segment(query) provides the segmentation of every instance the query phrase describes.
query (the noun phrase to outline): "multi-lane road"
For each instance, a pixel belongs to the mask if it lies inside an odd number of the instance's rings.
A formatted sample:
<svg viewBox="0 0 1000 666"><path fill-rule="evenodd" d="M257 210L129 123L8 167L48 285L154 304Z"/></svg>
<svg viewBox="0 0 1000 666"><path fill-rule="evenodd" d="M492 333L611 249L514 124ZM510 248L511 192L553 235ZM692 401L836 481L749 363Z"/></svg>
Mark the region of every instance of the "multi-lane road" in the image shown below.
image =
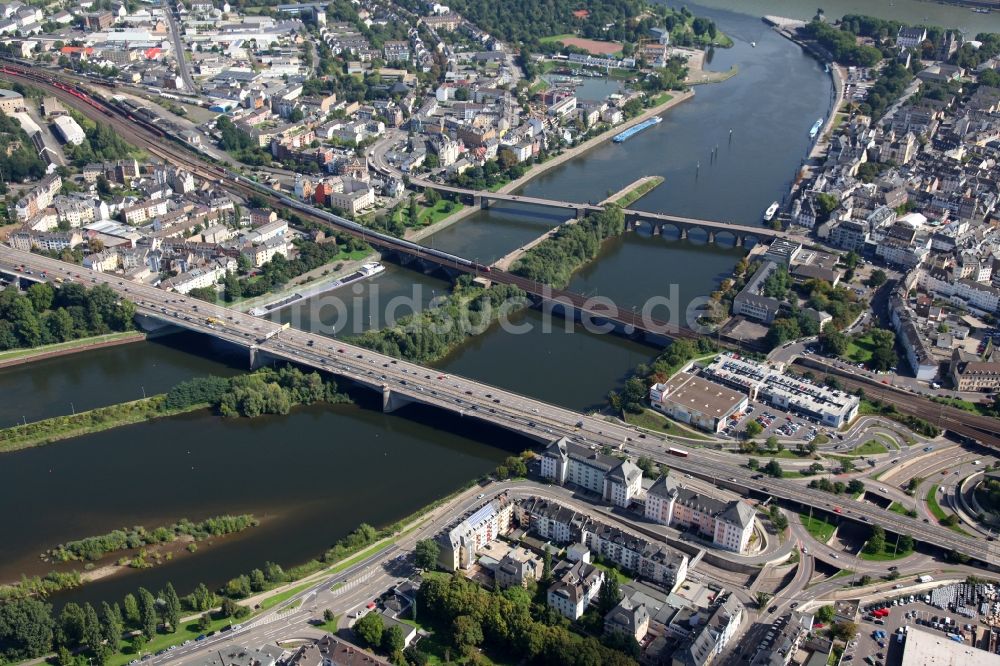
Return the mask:
<svg viewBox="0 0 1000 666"><path fill-rule="evenodd" d="M633 455L646 455L681 471L739 489L761 493L830 512L838 501L828 494L785 479L761 478L720 454L709 455L700 450L690 450L690 457L678 457L667 454L664 439L646 436L626 425L583 414L456 375L448 374L315 334L288 328L241 313L145 285L123 281L116 276L99 273L45 257L4 247L0 251L0 266L9 272L22 265L36 275L75 281L88 285L103 283L137 304L137 313L222 339L267 355L323 370L384 392L390 405L394 400L417 402L441 408L460 415L482 419L542 442L566 436L586 446L620 448ZM842 508L841 517L883 526L888 532L908 534L917 540L953 550L990 564L1000 565L1000 555L996 543L956 533L944 527L889 512L867 504Z"/></svg>

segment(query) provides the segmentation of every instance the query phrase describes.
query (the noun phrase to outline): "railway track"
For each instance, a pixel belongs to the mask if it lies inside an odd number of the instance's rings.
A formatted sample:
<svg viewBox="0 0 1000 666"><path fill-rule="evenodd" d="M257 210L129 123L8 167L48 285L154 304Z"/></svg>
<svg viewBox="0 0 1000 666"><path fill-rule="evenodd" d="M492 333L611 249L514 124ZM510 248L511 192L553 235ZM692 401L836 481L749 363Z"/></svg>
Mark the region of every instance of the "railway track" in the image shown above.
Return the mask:
<svg viewBox="0 0 1000 666"><path fill-rule="evenodd" d="M848 372L811 359L800 358L795 361L796 365L809 370L819 378L833 377L848 390L862 389L867 397L877 399L884 403L893 405L900 413L922 419L943 429L949 430L955 434L994 448L1000 449L1000 420L976 414L951 406L930 401L926 398L897 389L866 378L861 378Z"/></svg>

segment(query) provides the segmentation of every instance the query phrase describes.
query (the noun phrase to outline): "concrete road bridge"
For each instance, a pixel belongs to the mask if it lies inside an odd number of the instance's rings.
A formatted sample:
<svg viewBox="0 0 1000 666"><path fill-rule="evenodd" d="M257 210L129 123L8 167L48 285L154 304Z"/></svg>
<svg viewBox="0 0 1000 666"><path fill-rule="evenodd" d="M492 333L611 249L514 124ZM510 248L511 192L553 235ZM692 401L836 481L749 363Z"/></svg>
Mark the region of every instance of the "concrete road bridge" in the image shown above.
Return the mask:
<svg viewBox="0 0 1000 666"><path fill-rule="evenodd" d="M139 321L199 332L248 350L252 364L267 359L283 360L329 373L381 393L387 412L413 402L434 407L462 417L477 418L544 444L564 436L593 449L611 447L631 455L646 455L675 469L743 493L775 497L790 503L828 513L838 519L882 525L888 533L908 534L920 542L964 554L987 565L1000 568L1000 553L997 543L954 532L948 528L884 510L871 504L848 502L841 508L837 497L785 479L763 478L722 454L703 449L689 449L670 442L679 455L667 453L667 438L645 435L628 426L596 416L586 415L474 380L400 360L321 335L293 329L212 304L42 256L5 247L0 247L0 272L13 276L28 272L47 280L74 281L89 287L102 283L136 304Z"/></svg>

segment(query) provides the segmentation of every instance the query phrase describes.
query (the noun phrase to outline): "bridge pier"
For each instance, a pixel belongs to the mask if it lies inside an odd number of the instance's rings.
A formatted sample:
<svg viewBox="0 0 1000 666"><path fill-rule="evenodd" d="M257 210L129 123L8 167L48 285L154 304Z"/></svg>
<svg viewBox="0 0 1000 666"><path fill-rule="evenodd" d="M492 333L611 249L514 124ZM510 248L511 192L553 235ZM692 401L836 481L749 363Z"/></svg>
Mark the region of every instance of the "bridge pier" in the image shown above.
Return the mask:
<svg viewBox="0 0 1000 666"><path fill-rule="evenodd" d="M394 392L387 386L383 386L382 390L383 396L383 404L382 408L384 413L391 413L402 407L411 403L411 400Z"/></svg>
<svg viewBox="0 0 1000 666"><path fill-rule="evenodd" d="M744 246L746 239L743 234L737 234L735 241L735 247L742 248Z"/></svg>
<svg viewBox="0 0 1000 666"><path fill-rule="evenodd" d="M685 226L679 226L679 240L688 240L688 228Z"/></svg>
<svg viewBox="0 0 1000 666"><path fill-rule="evenodd" d="M651 230L651 234L655 236L661 236L663 232L663 225L661 224L653 223Z"/></svg>
<svg viewBox="0 0 1000 666"><path fill-rule="evenodd" d="M585 209L581 207L577 207L575 210L575 219L579 220L584 218L587 213Z"/></svg>
<svg viewBox="0 0 1000 666"><path fill-rule="evenodd" d="M707 233L707 243L710 244L714 244L715 242L715 231L713 230L708 230Z"/></svg>

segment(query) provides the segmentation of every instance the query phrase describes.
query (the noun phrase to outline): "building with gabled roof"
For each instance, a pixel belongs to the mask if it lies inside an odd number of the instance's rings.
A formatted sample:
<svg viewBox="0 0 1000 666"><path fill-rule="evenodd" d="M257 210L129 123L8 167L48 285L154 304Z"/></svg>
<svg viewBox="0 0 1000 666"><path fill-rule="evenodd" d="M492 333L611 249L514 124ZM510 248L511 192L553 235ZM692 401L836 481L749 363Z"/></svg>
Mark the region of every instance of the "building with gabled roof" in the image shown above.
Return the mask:
<svg viewBox="0 0 1000 666"><path fill-rule="evenodd" d="M735 552L744 553L749 546L754 524L754 513L751 507L740 501L726 501L706 496L684 486L670 476L661 476L647 491L644 517L658 523L683 528L695 527L716 546Z"/></svg>

